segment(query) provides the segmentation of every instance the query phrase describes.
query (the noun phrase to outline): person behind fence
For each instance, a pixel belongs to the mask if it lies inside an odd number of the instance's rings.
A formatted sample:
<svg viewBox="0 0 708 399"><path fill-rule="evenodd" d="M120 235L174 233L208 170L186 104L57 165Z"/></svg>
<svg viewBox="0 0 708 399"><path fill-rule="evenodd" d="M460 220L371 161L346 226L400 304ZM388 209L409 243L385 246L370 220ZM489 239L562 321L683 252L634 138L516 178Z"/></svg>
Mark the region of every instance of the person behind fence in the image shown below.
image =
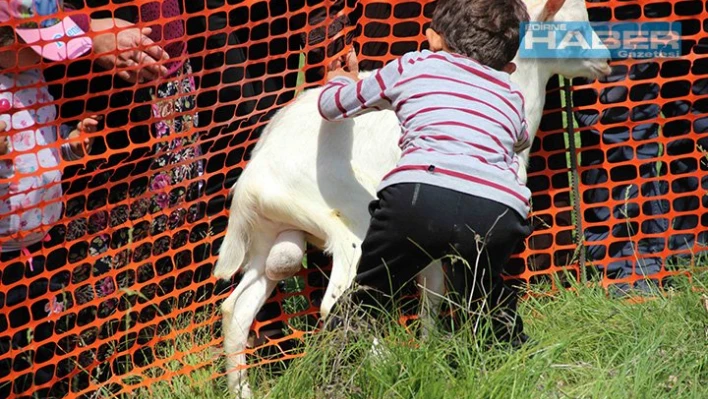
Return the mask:
<svg viewBox="0 0 708 399"><path fill-rule="evenodd" d="M697 147L708 148L708 139L704 136L708 130L708 102L700 98L708 93L708 80L696 78L708 72L708 65L699 61L646 59L625 67L615 67L607 82L618 82L625 79L642 84L615 84L604 87L600 93L584 90L573 91L573 103L584 106L596 101L613 106L600 112L590 107L582 107L573 113L581 131L582 147L591 148L601 145L612 145L605 151L588 150L582 153L579 161L585 169L581 175L583 184L588 186L584 193L586 209L584 235L589 258L601 265L599 269L608 279L611 294L620 297L636 293L650 294L658 289L661 272L673 268L685 268L694 256L705 255L708 231L699 210L701 206L700 178L694 175L699 165L695 157ZM672 10L657 2L640 6L620 7L614 10L615 18L622 21L638 21L643 17L657 20L668 17ZM602 7L590 8L590 19L594 22L610 19ZM705 53L707 45L699 41L692 46L683 46L682 54ZM658 76L675 79L662 83L653 81ZM621 202L612 208L607 206L609 199ZM662 155L670 155L671 163L662 162ZM641 163L637 167L626 164L635 159ZM625 106L628 96L634 104L630 109ZM671 200L663 198L670 192L677 196ZM607 189L608 180L616 183L611 190ZM664 146L658 140L662 137L669 138ZM667 99L662 103L654 102L659 97ZM614 239L609 243L603 243L610 237ZM634 223L640 215L645 218ZM588 0L595 4L601 0ZM684 96L692 96L690 102Z"/></svg>
<svg viewBox="0 0 708 399"><path fill-rule="evenodd" d="M64 303L63 294L50 301L43 299L27 304L26 299L42 297L49 290L56 292L63 288L59 279L31 279L43 272L47 259L39 253L50 229L60 221L63 209L62 188L62 161L78 161L90 150L93 140L82 133L96 131L98 124L98 116L85 118L75 126L63 125L56 127L57 111L47 87L40 64L43 58L49 61L59 61L69 58L76 58L90 51L90 39L85 35L65 41L64 37L84 34L70 19L50 18L61 10L55 0L12 0L0 2L0 77L0 176L0 259L4 266L1 271L0 293L4 294L3 312L17 316L20 307L43 308L46 313L34 319L40 323L29 329L7 330L8 325L0 322L0 354L15 353L0 362L0 370L12 370L20 375L15 381L14 392L19 393L34 381L39 386L53 379L53 367L35 367L34 362L43 362L44 354L40 350L35 358L27 347L52 335L53 323L42 320L52 316ZM26 46L39 42L41 37L54 37L62 41L45 43L41 46ZM50 17L38 23L25 21L37 15ZM0 395L5 396L10 386L0 388ZM8 332L13 336L10 340L2 339Z"/></svg>
<svg viewBox="0 0 708 399"><path fill-rule="evenodd" d="M120 288L132 284L130 275L111 276L111 271L135 263L138 281L152 278L152 273L162 274L174 267L175 258L165 255L171 249L181 248L205 238L192 236L183 227L200 219L198 198L202 195L204 163L198 142L195 82L187 52L182 0L143 1L138 7L128 4L109 11L98 0L66 0L75 9L97 8L88 14L92 31L102 32L115 26L120 31L96 35L92 43L94 52L102 61L99 66L109 70L114 69L117 77L108 85L94 88L104 93L109 92L111 108L107 112L105 125L123 133L126 126L125 106L130 106L130 131L112 144L119 148L119 156L112 157L101 168L109 171L112 180L120 178L131 183L111 187L108 203L121 202L117 205L107 205L104 196L89 195L86 203L76 202L71 210L75 218L67 225L66 240L70 242L89 237L88 254L94 258L92 263L85 262L74 269L72 279L83 284L74 290L77 307L74 312L86 312L92 301L100 298L100 303L91 318L105 318L117 312L122 294ZM108 363L93 364L102 357L99 331L94 329L82 334L81 339L90 342L79 355L77 368L81 371L72 381L72 389L100 388L119 371ZM132 47L143 42L143 54L135 58L148 61L142 69L134 70L135 62L130 56L140 51ZM160 309L164 318L174 317L179 306L168 304ZM151 355L140 349L137 364L149 364ZM125 89L136 81L153 83L146 87ZM157 288L148 287L140 292L149 297L156 294ZM101 101L86 104L87 109L103 106ZM98 277L95 290L90 284L82 283ZM86 256L85 252L69 259L71 263ZM102 331L110 329L110 322L105 322ZM85 209L96 210L88 215ZM116 56L112 55L115 50L120 50Z"/></svg>
<svg viewBox="0 0 708 399"><path fill-rule="evenodd" d="M122 283L106 275L111 269L123 266L130 260L139 261L185 244L188 238L182 235L157 239L153 249L143 244L131 249L127 244L143 239L148 235L163 235L168 229L172 230L195 218L198 212L196 204L187 209L183 202L192 200L201 190L201 182L187 182L202 175L203 162L196 159L200 154L192 128L196 123L194 84L189 63L185 58L184 29L179 0L166 0L159 2L145 2L140 5L139 15L131 14L128 21L98 12L85 22L93 31L103 31L115 25L120 28L120 32L94 35L82 47L85 52L92 50L97 54L96 63L109 68L115 67L117 77L134 81L157 80L156 86L142 90L140 98L129 90L111 93L111 106L117 106L116 99L147 105L151 115L142 115L142 120L152 117L150 129L154 142L151 156L143 158L150 164L136 173L151 169L143 185L141 179L130 185L130 192L120 193L116 190L110 194L131 196L131 207L122 204L112 208L109 216L99 196L90 196L87 209L101 209L88 216L83 210L77 214L76 209L66 209L72 215L67 226L66 239L69 243L88 234L92 234L89 250L93 256L100 256L111 248L125 248L113 256L104 256L92 264L85 263L73 270L71 284L84 281L91 277L99 277L95 292L91 284L84 284L73 292L62 293L51 299L47 309L57 317L71 314L71 308L78 304L80 310L86 310L87 304L97 296L104 297L97 309L98 317L106 317L117 310L116 287ZM97 356L98 342L86 347L79 357L68 362L61 361L55 371L57 378L51 389L53 397L62 397L69 389L79 390L87 388L89 371L96 385L111 376L110 367L89 368ZM134 227L109 233L108 226L124 223L128 220L144 219L147 213L158 214L150 222L136 223ZM141 62L148 58L153 61L135 72L124 69L137 64L131 63L130 54L138 54ZM64 4L56 0L37 0L29 9L45 13L49 3ZM117 121L119 112L108 111L105 123L111 127L123 126L126 120ZM65 377L78 367L82 369L70 388ZM64 290L69 282L52 279L53 291ZM96 330L88 330L80 339L94 343ZM130 48L138 39L147 46L144 53ZM136 29L132 22L153 22L149 28ZM75 14L70 17L62 21L80 31L75 23ZM52 378L49 373L46 378L35 377L35 385L43 384ZM81 0L67 0L75 8L82 8L85 3ZM101 101L87 103L87 112L94 106L101 107ZM68 259L79 258L87 254L71 253ZM152 44L158 40L165 42L164 48ZM115 12L122 17L127 14L124 8ZM40 335L45 339L53 334L49 331ZM35 261L43 261L44 256L34 256ZM20 385L32 384L30 373L28 380ZM31 248L32 253L39 252L41 247ZM16 365L16 372L26 369ZM108 163L119 161L117 156ZM37 270L32 276L39 274L43 270ZM16 337L29 336L17 333ZM121 50L115 56L113 50Z"/></svg>
<svg viewBox="0 0 708 399"><path fill-rule="evenodd" d="M380 308L393 312L393 300L401 287L434 260L452 255L464 259L452 273L454 287L477 311L492 315L492 326L496 339L518 345L526 341L522 322L516 311L517 293L503 283L502 274L509 258L519 242L532 233L528 219L530 192L518 179L519 153L530 145L524 114L524 100L518 88L509 78L515 67L512 61L518 48L520 23L530 20L524 4L521 0L439 0L430 27L425 33L431 49L409 53L359 81L355 57L347 58L349 71L338 68L329 73L328 82L319 97L319 110L324 120L338 121L378 109L390 109L396 112L402 127L402 156L396 167L385 176L378 189L378 199L370 204L371 222L362 246L362 254L355 281L360 288L350 295L351 301L374 316ZM327 328L333 328L340 320L345 296L336 306Z"/></svg>
<svg viewBox="0 0 708 399"><path fill-rule="evenodd" d="M88 230L105 232L92 240L91 251L98 254L106 252L109 246L124 248L131 242L135 242L176 229L197 218L198 211L196 203L187 208L183 203L193 201L201 194L203 183L197 180L203 173L203 161L198 159L201 152L194 129L198 122L195 99L195 84L190 63L187 59L184 22L181 17L182 9L180 0L160 0L140 3L139 14L131 16L151 29L146 37L150 39L150 43L162 41L163 53L167 55L160 60L163 67L161 79L155 81L157 85L150 88L152 119L151 131L154 142L147 167L152 171L144 185L139 178L123 193L114 192L118 196L130 196L130 206L122 205L113 208L109 216L104 210L94 214L88 220ZM130 249L126 248L113 258L105 257L94 266L101 275L110 269L124 266L131 258ZM98 29L104 29L106 24L115 24L125 30L134 30L133 21L127 21L117 17L102 18L102 13L91 17L91 23ZM148 228L139 222L132 229L122 229L111 236L105 231L108 226L144 219L148 214L156 214ZM155 254L165 253L171 245L175 248L186 244L187 236L179 235L171 244L169 239L156 240L152 249ZM84 236L86 229L85 222L69 224L67 235L69 239ZM143 260L151 256L150 246L139 245L132 255L135 259ZM135 173L143 173L146 166L140 162ZM88 4L93 6L93 0L88 0Z"/></svg>

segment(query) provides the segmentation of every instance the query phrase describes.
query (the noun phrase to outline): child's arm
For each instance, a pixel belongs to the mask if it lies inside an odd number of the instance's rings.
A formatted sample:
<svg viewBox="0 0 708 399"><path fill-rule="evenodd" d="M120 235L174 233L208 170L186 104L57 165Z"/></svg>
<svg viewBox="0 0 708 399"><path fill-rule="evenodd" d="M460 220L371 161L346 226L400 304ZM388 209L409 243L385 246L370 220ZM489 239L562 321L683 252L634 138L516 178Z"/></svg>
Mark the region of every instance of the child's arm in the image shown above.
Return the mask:
<svg viewBox="0 0 708 399"><path fill-rule="evenodd" d="M0 155L4 155L9 153L10 145L9 141L10 139L9 135L5 134L8 128L11 123L11 115L8 113L12 107L8 99L0 99Z"/></svg>
<svg viewBox="0 0 708 399"><path fill-rule="evenodd" d="M61 144L61 150L63 158L67 161L71 161L80 159L85 155L84 146L86 149L86 153L90 152L94 139L93 137L82 140L84 141L73 141ZM72 139L80 137L82 131L89 133L97 131L98 124L101 117L95 115L80 121L75 129L71 129L65 125L61 125L61 136L65 139Z"/></svg>
<svg viewBox="0 0 708 399"><path fill-rule="evenodd" d="M388 90L393 87L402 74L403 66L401 59L388 64L365 79L359 80L356 59L350 56L348 60L349 72L345 72L340 68L330 72L328 76L329 81L325 86L319 97L318 106L320 114L325 120L336 121L360 115L373 110L390 109L392 100L387 96Z"/></svg>
<svg viewBox="0 0 708 399"><path fill-rule="evenodd" d="M5 134L1 134L0 137L0 155L4 155L8 153L9 151L9 136ZM7 125L4 121L0 121L0 132L5 132L7 129Z"/></svg>

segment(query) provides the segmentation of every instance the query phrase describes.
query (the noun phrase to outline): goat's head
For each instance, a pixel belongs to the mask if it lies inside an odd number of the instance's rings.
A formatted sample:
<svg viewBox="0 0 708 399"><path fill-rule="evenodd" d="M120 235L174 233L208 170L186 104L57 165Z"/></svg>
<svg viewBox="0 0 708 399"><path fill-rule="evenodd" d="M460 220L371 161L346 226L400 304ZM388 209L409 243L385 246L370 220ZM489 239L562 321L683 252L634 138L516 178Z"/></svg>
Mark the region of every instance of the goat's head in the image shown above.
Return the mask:
<svg viewBox="0 0 708 399"><path fill-rule="evenodd" d="M527 6L531 21L542 22L589 22L588 12L584 0L527 0ZM541 60L542 64L553 74L558 74L571 78L575 77L600 78L609 75L612 71L609 65L610 51L603 45L607 57L597 58L553 59ZM602 43L597 35L593 30L593 43Z"/></svg>

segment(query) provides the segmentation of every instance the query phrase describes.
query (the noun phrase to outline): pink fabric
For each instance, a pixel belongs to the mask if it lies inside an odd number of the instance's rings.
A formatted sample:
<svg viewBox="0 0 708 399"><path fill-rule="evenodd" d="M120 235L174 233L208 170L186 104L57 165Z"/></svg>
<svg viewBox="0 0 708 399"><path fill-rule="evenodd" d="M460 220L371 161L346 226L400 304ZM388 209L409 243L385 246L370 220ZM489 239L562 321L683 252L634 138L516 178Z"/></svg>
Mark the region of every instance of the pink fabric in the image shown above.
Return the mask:
<svg viewBox="0 0 708 399"><path fill-rule="evenodd" d="M73 14L72 13L71 18L74 22L78 26L85 32L89 32L90 30L90 24L88 15L80 14Z"/></svg>
<svg viewBox="0 0 708 399"><path fill-rule="evenodd" d="M163 24L148 25L154 30L149 37L156 42L163 40L168 43L161 44L167 52L171 59L178 59L165 65L168 70L168 75L172 74L184 64L184 56L186 52L186 41L182 40L174 40L181 38L185 35L185 28L182 19L178 17L181 15L179 4L179 0L164 0L160 1L152 1L146 4L141 5L140 12L142 22L148 22L155 21L162 18L170 21Z"/></svg>
<svg viewBox="0 0 708 399"><path fill-rule="evenodd" d="M75 59L89 52L92 48L92 44L91 40L78 25L74 22L72 18L65 17L61 22L50 27L39 29L34 28L20 29L15 30L18 36L22 38L25 43L33 44L39 42L45 42L41 45L32 45L33 50L44 58L55 61L61 61L67 59ZM66 37L75 37L72 39L63 39Z"/></svg>

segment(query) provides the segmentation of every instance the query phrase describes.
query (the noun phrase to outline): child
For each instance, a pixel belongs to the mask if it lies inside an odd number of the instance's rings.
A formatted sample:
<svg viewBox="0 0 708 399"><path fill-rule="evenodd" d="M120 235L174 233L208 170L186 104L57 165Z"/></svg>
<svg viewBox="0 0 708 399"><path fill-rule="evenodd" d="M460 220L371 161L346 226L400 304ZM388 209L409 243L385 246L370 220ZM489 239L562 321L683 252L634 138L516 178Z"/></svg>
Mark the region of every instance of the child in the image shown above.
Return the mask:
<svg viewBox="0 0 708 399"><path fill-rule="evenodd" d="M0 118L0 154L2 158L0 165L0 177L4 180L0 185L0 252L18 251L43 239L47 229L60 219L62 207L60 156L66 161L82 159L85 145L89 150L93 140L78 141L80 130L91 131L96 129L98 122L95 118L86 118L74 129L63 127L60 131L63 140L70 139L58 147L53 144L57 141L57 127L52 124L56 118L56 108L46 86L41 70L32 66L39 64L42 57L56 61L66 58L65 43L51 45L14 48L16 35L25 42L34 42L40 39L39 29L20 24L17 29L7 26L0 27ZM28 14L31 1L14 1L0 3L0 20L6 22L13 17L19 20ZM48 20L42 29L44 37L63 36L70 31L82 34L69 18L62 20ZM71 40L69 57L73 58L91 50L90 38L84 37ZM15 68L14 72L3 72Z"/></svg>
<svg viewBox="0 0 708 399"><path fill-rule="evenodd" d="M519 242L532 232L528 220L530 192L518 179L519 158L516 154L529 147L522 96L508 75L516 69L512 61L518 49L520 23L529 19L524 3L520 0L438 0L431 26L426 32L431 51L409 53L362 80L358 80L356 59L349 57L349 73L339 68L329 73L328 82L319 98L320 113L325 120L335 121L356 116L372 110L390 109L396 112L402 126L402 156L395 168L385 176L378 189L378 199L370 204L371 223L363 244L356 282L363 287L351 296L355 304L371 306L378 303L391 312L393 295L433 260L456 254L463 259L452 272L455 291L466 294L466 304L483 304L481 311L493 315L492 328L497 339L519 345L526 340L521 321L516 312L516 293L503 285L502 274L507 262Z"/></svg>
<svg viewBox="0 0 708 399"><path fill-rule="evenodd" d="M182 9L186 2L178 0L145 0L136 7L119 7L114 15L116 27L124 27L132 23L143 29L150 28L149 38L164 51L165 56L160 64L165 69L149 88L121 90L110 95L112 107L131 108L130 122L137 122L130 129L130 142L113 145L130 154L128 159L117 157L108 162L105 175L110 177L109 200L97 195L89 195L85 204L77 202L70 212L76 216L67 226L67 242L89 239L88 253L79 254L76 259L88 256L91 263L85 262L74 269L72 278L81 284L73 291L79 309L86 311L93 307L92 301L101 300L93 317L106 321L99 329L87 330L82 339L93 342L81 348L88 359L99 357L105 345L96 335L112 327L109 317L118 310L122 293L120 288L132 285L134 280L145 281L169 272L175 267L183 267L205 255L205 250L185 250L189 244L200 245L206 236L190 225L201 217L199 197L203 195L203 179L204 167L197 129L199 123L196 108L196 89L194 75L187 52L187 40ZM165 301L160 306L161 318L170 321L191 299L195 292L185 292L179 304ZM101 384L113 376L110 364L105 363L81 372ZM108 127L124 128L126 118L121 109L110 110L106 118ZM150 297L161 292L159 286L151 284L141 289L141 294ZM129 266L136 270L136 277L126 272L115 275L113 271ZM152 140L149 150L140 142L149 135ZM91 285L83 282L98 278L95 291ZM169 250L179 250L178 255L170 256ZM146 108L150 110L149 118L143 113ZM126 87L114 81L115 87ZM150 106L142 107L148 101Z"/></svg>

